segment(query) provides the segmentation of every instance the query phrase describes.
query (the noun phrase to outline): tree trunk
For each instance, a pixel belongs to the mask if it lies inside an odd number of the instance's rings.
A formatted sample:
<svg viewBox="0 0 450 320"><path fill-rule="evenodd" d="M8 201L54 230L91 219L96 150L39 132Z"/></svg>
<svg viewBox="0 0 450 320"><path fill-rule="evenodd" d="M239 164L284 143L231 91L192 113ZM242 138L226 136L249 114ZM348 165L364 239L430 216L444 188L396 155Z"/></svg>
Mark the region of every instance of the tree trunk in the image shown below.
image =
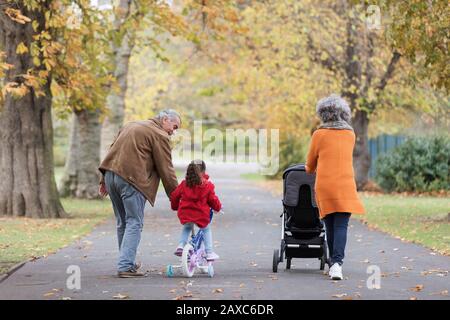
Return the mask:
<svg viewBox="0 0 450 320"><path fill-rule="evenodd" d="M370 167L370 158L368 146L368 130L369 120L366 112L362 110L357 110L355 116L353 120L353 127L355 132L356 138L356 142L353 155L354 167L356 178L357 189L362 190L368 181L368 175Z"/></svg>
<svg viewBox="0 0 450 320"><path fill-rule="evenodd" d="M353 164L355 172L357 189L361 190L368 181L368 174L370 166L370 158L368 148L368 130L369 120L366 111L358 109L357 101L362 97L364 89L362 83L362 65L361 65L363 50L363 46L361 36L358 32L361 28L361 22L356 15L347 18L346 32L346 50L345 54L343 88L342 96L348 100L351 110L356 111L352 122L356 137L356 141L353 156Z"/></svg>
<svg viewBox="0 0 450 320"><path fill-rule="evenodd" d="M118 90L111 90L111 91L107 98L107 104L109 113L103 122L101 134L100 159L104 159L109 147L123 124L125 111L125 97L128 83L127 82L130 58L134 45L134 36L132 36L132 31L122 31L124 33L119 46L112 44L114 55L115 68L114 75L117 81L118 86ZM114 22L114 31L120 34L125 20L128 18L132 9L132 2L128 0L120 0L118 6L118 12Z"/></svg>
<svg viewBox="0 0 450 320"><path fill-rule="evenodd" d="M53 164L53 133L51 113L52 99L50 88L51 78L49 77L46 85L42 88L45 95L37 98L33 90L20 99L14 98L9 94L5 97L5 102L0 116L0 215L21 216L36 218L55 218L65 216L65 213L60 202L55 182ZM22 55L15 54L17 45L22 42L29 48L34 33L30 22L24 25L16 23L0 12L0 32L2 45L6 53L6 62L14 66L14 70L8 70L4 82L19 81L17 75L26 74L27 70L34 67L31 58L28 54ZM29 13L23 10L26 15L33 19L37 19L43 26L44 20L43 13Z"/></svg>
<svg viewBox="0 0 450 320"><path fill-rule="evenodd" d="M63 177L60 186L60 194L63 196L69 196L78 198L89 199L99 198L98 189L99 173L97 169L99 162L100 131L101 129L98 112L83 110L73 113L69 151Z"/></svg>

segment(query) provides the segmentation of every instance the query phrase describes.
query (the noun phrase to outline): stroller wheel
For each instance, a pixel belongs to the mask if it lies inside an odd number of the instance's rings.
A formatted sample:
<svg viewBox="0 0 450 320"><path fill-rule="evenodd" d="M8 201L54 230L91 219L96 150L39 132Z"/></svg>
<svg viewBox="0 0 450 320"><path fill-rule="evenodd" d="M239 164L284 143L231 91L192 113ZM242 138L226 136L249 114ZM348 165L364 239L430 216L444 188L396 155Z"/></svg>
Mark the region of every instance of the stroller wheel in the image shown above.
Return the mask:
<svg viewBox="0 0 450 320"><path fill-rule="evenodd" d="M320 260L321 261L320 264L320 270L324 270L326 262L326 260L323 256Z"/></svg>
<svg viewBox="0 0 450 320"><path fill-rule="evenodd" d="M287 258L286 261L286 269L291 269L291 259L293 258Z"/></svg>
<svg viewBox="0 0 450 320"><path fill-rule="evenodd" d="M278 266L279 260L279 250L275 249L277 250L274 250L273 257L273 269L272 269L274 273L277 273Z"/></svg>
<svg viewBox="0 0 450 320"><path fill-rule="evenodd" d="M324 241L323 246L323 254L321 258L320 259L321 263L320 264L320 270L324 270L325 266L325 264L328 264L329 266L328 251L327 245L326 241Z"/></svg>

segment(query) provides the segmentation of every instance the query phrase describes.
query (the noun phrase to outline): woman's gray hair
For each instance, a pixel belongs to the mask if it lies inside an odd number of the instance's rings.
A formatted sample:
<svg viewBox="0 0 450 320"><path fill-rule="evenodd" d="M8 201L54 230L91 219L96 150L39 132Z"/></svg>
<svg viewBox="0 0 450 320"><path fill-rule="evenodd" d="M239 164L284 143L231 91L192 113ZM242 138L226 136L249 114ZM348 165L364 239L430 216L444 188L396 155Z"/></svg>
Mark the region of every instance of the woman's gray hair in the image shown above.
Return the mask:
<svg viewBox="0 0 450 320"><path fill-rule="evenodd" d="M331 95L322 99L317 103L316 110L317 114L322 122L326 122L345 121L350 124L352 115L351 110L347 102L343 98L336 94Z"/></svg>
<svg viewBox="0 0 450 320"><path fill-rule="evenodd" d="M161 120L166 117L170 119L171 120L175 120L177 117L181 123L181 118L178 112L172 109L167 109L160 111L160 113L155 117L159 120Z"/></svg>

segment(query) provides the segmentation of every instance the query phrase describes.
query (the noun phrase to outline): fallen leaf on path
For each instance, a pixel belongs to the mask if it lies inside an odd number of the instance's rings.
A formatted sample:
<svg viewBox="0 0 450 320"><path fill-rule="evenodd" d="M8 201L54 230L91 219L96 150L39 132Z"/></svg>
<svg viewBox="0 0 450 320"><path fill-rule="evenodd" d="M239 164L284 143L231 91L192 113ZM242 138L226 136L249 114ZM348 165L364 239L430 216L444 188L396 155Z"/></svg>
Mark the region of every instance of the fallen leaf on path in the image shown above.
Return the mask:
<svg viewBox="0 0 450 320"><path fill-rule="evenodd" d="M259 265L254 262L252 262L249 264L253 267L255 267Z"/></svg>
<svg viewBox="0 0 450 320"><path fill-rule="evenodd" d="M430 295L440 295L447 296L448 294L448 290L444 290L440 292L433 293Z"/></svg>
<svg viewBox="0 0 450 320"><path fill-rule="evenodd" d="M244 282L243 284L242 282L239 286L240 288L244 288L245 286Z"/></svg>
<svg viewBox="0 0 450 320"><path fill-rule="evenodd" d="M56 293L52 292L50 292L45 294L44 293L44 297L47 297L52 296Z"/></svg>
<svg viewBox="0 0 450 320"><path fill-rule="evenodd" d="M366 260L360 261L363 263L370 263L369 259L364 259Z"/></svg>
<svg viewBox="0 0 450 320"><path fill-rule="evenodd" d="M341 294L336 294L331 297L340 298L347 296L347 294L345 293Z"/></svg>
<svg viewBox="0 0 450 320"><path fill-rule="evenodd" d="M118 294L114 296L113 295L113 299L127 299L131 298L127 295L125 295L118 293L120 294Z"/></svg>
<svg viewBox="0 0 450 320"><path fill-rule="evenodd" d="M72 300L72 298L70 297L62 297L62 300Z"/></svg>
<svg viewBox="0 0 450 320"><path fill-rule="evenodd" d="M403 266L400 268L404 270L409 270L407 271L412 270L412 267L404 266Z"/></svg>
<svg viewBox="0 0 450 320"><path fill-rule="evenodd" d="M168 292L170 293L176 293L177 289L173 289Z"/></svg>
<svg viewBox="0 0 450 320"><path fill-rule="evenodd" d="M223 289L219 288L217 289L215 289L211 292L214 293L223 293Z"/></svg>
<svg viewBox="0 0 450 320"><path fill-rule="evenodd" d="M424 286L422 285L416 285L415 287L410 289L411 291L415 291L418 292L423 290Z"/></svg>
<svg viewBox="0 0 450 320"><path fill-rule="evenodd" d="M447 276L449 272L450 271L438 269L431 269L429 270L428 270L421 272L422 277L423 276L436 273L437 276Z"/></svg>
<svg viewBox="0 0 450 320"><path fill-rule="evenodd" d="M409 300L418 300L417 297L410 297Z"/></svg>

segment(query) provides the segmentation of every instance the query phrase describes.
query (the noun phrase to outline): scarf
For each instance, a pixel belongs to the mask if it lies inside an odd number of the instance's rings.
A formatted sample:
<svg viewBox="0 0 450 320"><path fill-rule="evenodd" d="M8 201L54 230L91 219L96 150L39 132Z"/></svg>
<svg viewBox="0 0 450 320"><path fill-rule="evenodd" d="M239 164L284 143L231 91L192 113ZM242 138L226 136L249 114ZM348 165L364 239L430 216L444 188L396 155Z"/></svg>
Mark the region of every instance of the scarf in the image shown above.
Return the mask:
<svg viewBox="0 0 450 320"><path fill-rule="evenodd" d="M339 120L339 121L326 122L322 123L319 127L319 129L327 129L346 130L352 130L353 132L353 128L347 122L343 120Z"/></svg>

